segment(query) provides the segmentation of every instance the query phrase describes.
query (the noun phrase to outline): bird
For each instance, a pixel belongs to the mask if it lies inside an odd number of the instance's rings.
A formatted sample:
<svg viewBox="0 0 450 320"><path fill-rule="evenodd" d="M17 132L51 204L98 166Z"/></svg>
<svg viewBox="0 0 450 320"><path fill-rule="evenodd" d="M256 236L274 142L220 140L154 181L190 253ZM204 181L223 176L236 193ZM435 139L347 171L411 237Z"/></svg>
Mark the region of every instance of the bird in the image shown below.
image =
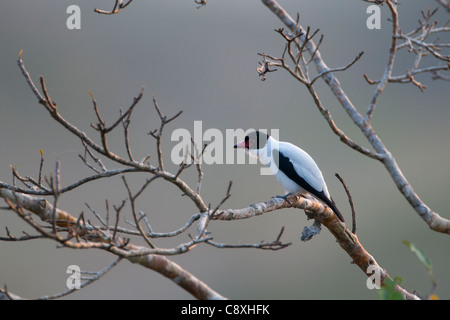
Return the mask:
<svg viewBox="0 0 450 320"><path fill-rule="evenodd" d="M308 193L328 205L341 221L346 222L330 195L321 171L316 163L308 153L292 143L280 141L265 133L260 131L253 131L246 135L243 141L237 143L233 148L242 148L250 156L258 158L261 163L269 167L286 192L285 199L290 194L299 192L303 194Z"/></svg>

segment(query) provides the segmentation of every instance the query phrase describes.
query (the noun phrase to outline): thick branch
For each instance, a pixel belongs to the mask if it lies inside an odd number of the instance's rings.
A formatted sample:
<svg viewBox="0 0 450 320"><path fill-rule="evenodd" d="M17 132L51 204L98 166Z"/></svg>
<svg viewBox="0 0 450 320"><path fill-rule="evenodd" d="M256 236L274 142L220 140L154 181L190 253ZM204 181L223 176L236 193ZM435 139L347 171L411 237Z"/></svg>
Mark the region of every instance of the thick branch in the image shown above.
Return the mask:
<svg viewBox="0 0 450 320"><path fill-rule="evenodd" d="M35 214L43 221L50 223L54 221L53 213L56 214L56 223L59 227L72 228L78 237L89 240L86 242L69 242L70 238L63 239L54 234L46 233L46 236L61 242L65 245L74 248L100 248L111 252L132 262L153 270L167 277L198 299L226 299L224 297L212 289L199 279L175 263L164 256L153 254L148 254L149 249L131 244L127 243L124 239L117 237L114 245L110 240L108 235L98 229L90 230L83 228L77 228L78 219L66 212L59 209L55 209L50 203L43 199L21 194L0 187L0 196L6 200L18 210L26 209ZM33 225L40 233L44 230L34 223ZM26 215L21 216L26 219ZM28 218L27 222L31 223Z"/></svg>
<svg viewBox="0 0 450 320"><path fill-rule="evenodd" d="M167 250L147 248L131 244L118 237L112 239L98 228L90 229L78 227L80 222L67 212L55 208L46 200L18 193L2 188L0 194L11 206L16 206L18 211L25 209L35 214L42 220L49 223L55 221L58 227L72 228L77 237L88 240L88 242L69 242L70 238L64 239L54 234L44 233L48 237L53 238L66 246L74 248L100 248L156 271L171 279L199 299L221 299L225 298L185 270L162 255L171 253ZM388 275L385 270L380 267L372 256L366 251L357 238L335 215L329 207L318 201L297 195L290 195L285 199L277 198L242 209L216 210L212 213L207 212L210 220L223 220L228 221L233 220L246 219L285 208L295 208L308 211L308 215L329 229L339 244L347 253L355 264L367 275L369 266L374 266L380 271L381 284ZM289 244L282 244L279 240L280 236L273 242L261 245L261 248L275 249L284 247ZM37 225L29 221L25 215L21 214L23 218L33 225L38 231L43 232ZM205 237L191 244L195 244L202 242L208 242L212 238ZM184 245L174 250L182 250L178 254L190 250ZM193 220L199 219L203 214L197 214ZM217 245L214 241L210 245ZM55 220L54 213L57 217Z"/></svg>
<svg viewBox="0 0 450 320"><path fill-rule="evenodd" d="M351 258L353 263L357 265L368 277L372 274L368 270L369 266L374 267L380 271L382 285L384 281L389 276L385 270L379 266L375 260L365 249L359 241L358 237L349 230L344 223L340 221L329 207L318 201L302 197L294 194L289 196L284 200L280 198L274 198L268 201L254 205L241 209L232 209L219 211L210 218L213 220L224 220L228 221L233 220L245 219L286 208L295 208L308 211L308 215L313 217L317 221L324 225L336 239L342 249L344 249ZM404 289L398 286L398 289L407 299L418 298L414 295L409 293Z"/></svg>

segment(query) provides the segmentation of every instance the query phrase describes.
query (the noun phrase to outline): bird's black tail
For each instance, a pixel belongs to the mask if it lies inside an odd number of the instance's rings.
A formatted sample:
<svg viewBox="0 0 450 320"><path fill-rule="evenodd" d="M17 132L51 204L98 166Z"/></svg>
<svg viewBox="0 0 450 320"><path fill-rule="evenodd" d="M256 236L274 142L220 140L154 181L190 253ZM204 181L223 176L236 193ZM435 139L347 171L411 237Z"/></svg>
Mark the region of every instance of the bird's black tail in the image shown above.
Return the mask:
<svg viewBox="0 0 450 320"><path fill-rule="evenodd" d="M327 205L331 208L338 218L343 222L345 222L345 220L339 210L336 206L335 202L331 199L330 200L326 199L329 201L326 201Z"/></svg>

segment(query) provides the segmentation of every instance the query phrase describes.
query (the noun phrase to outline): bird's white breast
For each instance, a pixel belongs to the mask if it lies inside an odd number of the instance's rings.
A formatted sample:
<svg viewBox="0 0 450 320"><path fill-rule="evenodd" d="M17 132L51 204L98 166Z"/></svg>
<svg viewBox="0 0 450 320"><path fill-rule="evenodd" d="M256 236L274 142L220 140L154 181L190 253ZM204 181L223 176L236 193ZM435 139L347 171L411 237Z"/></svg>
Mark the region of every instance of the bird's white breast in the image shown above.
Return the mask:
<svg viewBox="0 0 450 320"><path fill-rule="evenodd" d="M323 191L328 198L329 196L328 190L321 171L311 156L300 148L290 143L284 142L280 142L270 138L265 148L261 149L259 155L260 159L263 164L268 165L275 176L287 192L306 192L303 188L286 176L274 163L279 163L278 159L274 159L274 155L277 154L272 151L277 148L283 155L289 159L298 175L306 181L311 186L319 192Z"/></svg>

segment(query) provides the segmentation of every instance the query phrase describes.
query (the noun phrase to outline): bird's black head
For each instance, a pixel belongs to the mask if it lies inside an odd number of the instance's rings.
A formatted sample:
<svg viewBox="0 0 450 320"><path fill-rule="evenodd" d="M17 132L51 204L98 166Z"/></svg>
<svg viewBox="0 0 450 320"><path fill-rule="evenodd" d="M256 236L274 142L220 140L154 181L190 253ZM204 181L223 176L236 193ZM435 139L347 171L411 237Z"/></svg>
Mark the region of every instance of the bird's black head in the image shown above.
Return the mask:
<svg viewBox="0 0 450 320"><path fill-rule="evenodd" d="M246 150L253 149L257 150L261 149L265 147L270 136L267 134L259 131L255 131L250 133L245 137L244 141L238 143L233 147L236 148L245 148Z"/></svg>

